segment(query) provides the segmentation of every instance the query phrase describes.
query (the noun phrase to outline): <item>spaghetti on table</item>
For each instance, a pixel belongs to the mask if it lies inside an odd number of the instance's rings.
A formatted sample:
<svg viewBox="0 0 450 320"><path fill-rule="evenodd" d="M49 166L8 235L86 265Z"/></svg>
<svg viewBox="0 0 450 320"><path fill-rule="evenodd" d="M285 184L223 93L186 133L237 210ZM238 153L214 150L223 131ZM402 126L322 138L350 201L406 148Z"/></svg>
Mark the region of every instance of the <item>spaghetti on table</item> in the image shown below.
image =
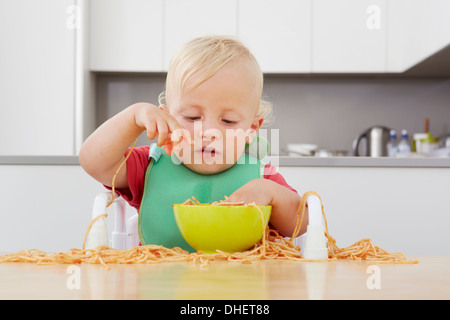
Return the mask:
<svg viewBox="0 0 450 320"><path fill-rule="evenodd" d="M305 193L297 210L297 218L295 230L290 239L284 238L275 230L265 226L263 215L261 210L256 203L245 204L241 202L237 203L227 202L227 197L221 201L211 203L211 205L248 205L255 206L260 212L264 231L262 239L250 250L243 252L228 253L219 251L214 254L203 254L199 252L190 253L179 248L167 248L157 245L138 246L127 250L119 250L104 246L100 246L94 249L85 249L85 241L94 220L90 224L86 233L82 249L71 249L67 252L55 253L47 253L38 249L23 250L16 253L0 256L0 262L26 262L40 264L77 264L81 263L94 264L102 264L106 269L110 269L109 264L125 264L175 262L188 261L200 263L202 267L208 265L211 260L224 260L245 263L265 259L279 259L299 261L308 261L301 256L300 249L293 241L299 234L302 224L308 196L315 195L319 197L322 205L322 211L325 223L325 235L327 239L328 258L322 261L346 259L370 261L380 263L409 264L419 263L417 260L408 260L403 253L390 253L374 245L371 239L363 239L348 247L341 248L336 245L336 240L330 235L321 197L317 192L311 191ZM104 210L114 202L114 182L118 172L127 159L136 142L135 140L128 154L115 173L112 185L113 197ZM188 199L183 204L201 204L194 198ZM96 218L101 218L107 216L106 212Z"/></svg>

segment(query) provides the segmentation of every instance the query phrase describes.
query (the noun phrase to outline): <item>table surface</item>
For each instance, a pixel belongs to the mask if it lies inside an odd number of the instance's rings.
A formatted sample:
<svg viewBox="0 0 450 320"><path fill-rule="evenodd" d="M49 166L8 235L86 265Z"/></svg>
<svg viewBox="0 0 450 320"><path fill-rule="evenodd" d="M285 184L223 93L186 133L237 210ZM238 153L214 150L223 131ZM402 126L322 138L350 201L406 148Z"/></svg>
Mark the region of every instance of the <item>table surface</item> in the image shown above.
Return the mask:
<svg viewBox="0 0 450 320"><path fill-rule="evenodd" d="M28 263L0 263L0 299L142 299L187 299L191 300L226 299L248 300L255 299L383 299L450 299L450 257L424 256L416 257L420 263L409 265L379 264L357 261L344 260L325 262L304 262L263 260L248 264L220 261L214 261L208 266L203 268L197 263L165 263L145 265L123 265L113 264L108 272L103 266L86 264L76 265L39 265Z"/></svg>

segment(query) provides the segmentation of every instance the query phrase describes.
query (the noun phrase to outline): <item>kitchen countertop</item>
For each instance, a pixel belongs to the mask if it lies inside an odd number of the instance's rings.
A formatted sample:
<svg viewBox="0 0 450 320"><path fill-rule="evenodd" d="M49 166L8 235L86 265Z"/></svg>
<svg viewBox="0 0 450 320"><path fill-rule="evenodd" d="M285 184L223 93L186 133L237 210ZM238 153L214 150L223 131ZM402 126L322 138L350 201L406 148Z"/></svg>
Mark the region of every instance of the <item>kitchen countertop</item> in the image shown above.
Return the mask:
<svg viewBox="0 0 450 320"><path fill-rule="evenodd" d="M450 158L413 157L409 158L393 157L355 157L351 156L339 157L311 157L279 156L279 162L280 166L289 167L301 166L306 167L310 166L315 167L393 167L402 168L406 167L411 168L415 167L420 168L450 168Z"/></svg>
<svg viewBox="0 0 450 320"><path fill-rule="evenodd" d="M300 166L305 167L395 167L399 167L437 168L450 168L450 158L435 158L425 157L409 158L371 157L313 157L291 156L279 156L278 159L271 157L266 158L266 161L277 166L290 167ZM0 165L79 165L78 156L0 156Z"/></svg>
<svg viewBox="0 0 450 320"><path fill-rule="evenodd" d="M304 262L263 260L248 264L214 261L208 266L204 268L194 263L167 263L144 265L112 265L109 271L98 265L40 265L25 263L0 263L0 299L118 299L211 300L260 300L321 299L412 299L450 299L450 256L421 256L408 259L418 258L419 263L402 265L382 264L345 260L326 262Z"/></svg>

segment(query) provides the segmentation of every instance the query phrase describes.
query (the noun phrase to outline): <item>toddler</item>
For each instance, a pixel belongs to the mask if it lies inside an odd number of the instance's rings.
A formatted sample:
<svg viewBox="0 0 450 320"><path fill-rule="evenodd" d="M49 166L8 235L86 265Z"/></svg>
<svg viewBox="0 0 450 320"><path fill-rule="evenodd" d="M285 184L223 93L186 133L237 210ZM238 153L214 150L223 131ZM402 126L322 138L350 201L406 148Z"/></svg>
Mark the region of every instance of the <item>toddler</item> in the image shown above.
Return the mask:
<svg viewBox="0 0 450 320"><path fill-rule="evenodd" d="M193 196L203 203L223 200L228 194L230 202L255 202L260 205L272 205L270 224L283 236L290 236L295 227L300 197L296 191L289 186L272 165L265 165L244 153L245 145L250 143L267 116L266 104L262 103L263 75L256 60L246 47L235 39L221 36L195 38L180 48L170 62L166 83L166 91L160 97L159 106L144 102L131 105L104 123L83 143L78 159L86 172L107 187L111 187L114 174L128 153L130 145L144 130L150 140L157 139L157 143L150 146L137 147L133 149L126 163L119 172L115 180L115 190L139 212L139 235L141 244L158 244L169 248L180 247L191 252L195 251L183 240L176 224L171 204L181 203ZM305 231L308 220L306 214L301 233Z"/></svg>

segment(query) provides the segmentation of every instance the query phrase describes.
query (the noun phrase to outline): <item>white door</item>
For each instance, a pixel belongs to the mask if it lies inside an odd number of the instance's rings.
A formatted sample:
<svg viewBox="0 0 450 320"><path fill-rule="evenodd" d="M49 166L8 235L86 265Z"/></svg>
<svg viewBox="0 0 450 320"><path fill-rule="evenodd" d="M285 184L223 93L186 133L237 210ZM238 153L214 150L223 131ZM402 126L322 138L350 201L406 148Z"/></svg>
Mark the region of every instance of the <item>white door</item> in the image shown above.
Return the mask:
<svg viewBox="0 0 450 320"><path fill-rule="evenodd" d="M75 114L75 36L76 28L73 23L73 17L75 0L0 0L0 38L2 42L0 56L0 155L75 155L74 147Z"/></svg>

